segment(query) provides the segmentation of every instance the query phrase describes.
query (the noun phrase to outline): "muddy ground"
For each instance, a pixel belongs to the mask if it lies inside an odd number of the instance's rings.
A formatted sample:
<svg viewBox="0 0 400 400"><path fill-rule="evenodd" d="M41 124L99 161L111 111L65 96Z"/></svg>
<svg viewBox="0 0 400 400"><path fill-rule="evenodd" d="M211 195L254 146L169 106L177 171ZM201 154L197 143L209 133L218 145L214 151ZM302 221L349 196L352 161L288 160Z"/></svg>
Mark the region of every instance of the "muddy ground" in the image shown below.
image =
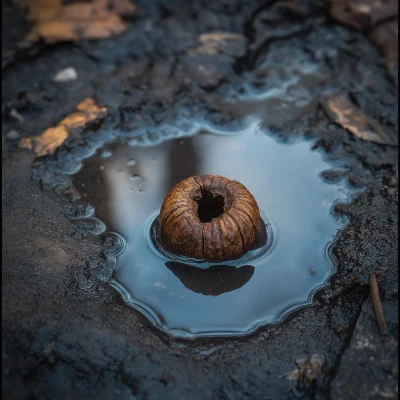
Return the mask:
<svg viewBox="0 0 400 400"><path fill-rule="evenodd" d="M40 46L34 51L13 50L29 28L22 11L12 2L3 2L3 59L8 58L3 74L2 143L3 256L2 263L2 378L4 399L286 399L397 399L398 297L397 249L398 159L397 147L362 140L332 121L320 105L322 96L334 92L344 92L362 112L380 123L392 141L397 137L397 66L386 66L381 53L362 30L337 23L331 16L328 2L230 1L167 1L137 2L138 13L124 34L103 40ZM201 117L220 125L233 122L243 114L243 109L227 105L223 100L244 82L257 86L273 70L278 77L306 60L319 68L308 81L298 80L290 94L286 92L257 106L263 111L263 125L284 141L293 136L305 136L343 171L349 185L361 189L352 203L335 206L335 214L348 217L350 222L339 234L333 248L339 271L317 298L313 306L296 313L278 325L261 329L250 337L239 339L206 339L193 342L173 340L152 328L144 318L123 305L96 273L104 263L103 242L66 218L69 201L58 189L57 167L89 152L98 131L94 129L72 135L54 155L35 160L34 153L18 148L20 138L37 135L69 114L87 96L108 109L109 114L100 130L102 139L126 141L139 122L133 117L138 114L150 125L175 120L183 109L189 117ZM369 294L368 276L373 272L377 274L389 335L380 334ZM242 35L212 54L202 51L198 39L202 33L219 31ZM60 84L51 80L58 71L72 65L78 72L78 80ZM280 115L276 102L288 100L289 110Z"/></svg>

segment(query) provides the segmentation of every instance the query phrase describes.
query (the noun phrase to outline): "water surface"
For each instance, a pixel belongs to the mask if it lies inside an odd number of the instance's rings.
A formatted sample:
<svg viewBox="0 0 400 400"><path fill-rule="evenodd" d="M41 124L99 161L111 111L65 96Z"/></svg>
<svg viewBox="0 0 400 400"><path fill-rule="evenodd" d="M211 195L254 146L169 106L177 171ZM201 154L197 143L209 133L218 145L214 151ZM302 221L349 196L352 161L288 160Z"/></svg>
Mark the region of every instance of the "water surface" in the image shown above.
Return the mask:
<svg viewBox="0 0 400 400"><path fill-rule="evenodd" d="M191 136L163 141L153 145L146 143L131 146L116 144L109 146L84 163L82 170L76 175L74 185L95 208L95 216L106 224L107 230L117 232L125 238L126 246L119 258L112 282L126 303L142 312L155 325L173 336L183 337L245 335L262 325L279 321L289 312L310 303L313 294L334 271L326 249L340 227L330 212L333 202L347 200L347 190L341 183L327 184L318 174L331 167L323 160L321 153L310 150L311 144L305 141L288 144L279 143L252 124L246 129L237 132L203 131ZM268 247L256 254L246 255L243 259L219 264L196 263L181 259L171 258L157 251L150 238L164 196L177 182L190 176L204 174L220 175L242 182L257 200L269 233Z"/></svg>

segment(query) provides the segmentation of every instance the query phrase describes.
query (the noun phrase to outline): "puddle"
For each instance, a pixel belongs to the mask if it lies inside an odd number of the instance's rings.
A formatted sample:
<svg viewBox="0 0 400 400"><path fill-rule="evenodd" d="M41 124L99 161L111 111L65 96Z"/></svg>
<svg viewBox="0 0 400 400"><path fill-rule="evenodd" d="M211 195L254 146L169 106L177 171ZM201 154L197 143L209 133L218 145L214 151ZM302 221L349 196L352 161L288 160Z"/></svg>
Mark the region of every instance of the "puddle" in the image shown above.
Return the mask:
<svg viewBox="0 0 400 400"><path fill-rule="evenodd" d="M84 166L74 179L74 185L85 200L94 205L96 217L106 225L108 231L116 232L125 238L124 249L119 242L119 256L111 283L126 303L144 314L154 325L175 337L185 337L245 335L266 324L278 322L290 312L303 306L311 304L313 295L335 271L329 256L329 246L340 226L331 213L332 205L338 201L342 202L348 200L348 190L342 182L327 184L320 176L321 172L330 168L320 153L310 150L311 144L304 141L288 144L280 143L252 124L246 129L237 132L215 131L202 131L191 136L157 141L153 146L137 140L132 146L114 144L100 150L91 158L84 162ZM198 263L169 256L157 250L151 238L161 204L167 192L179 181L189 176L206 174L220 175L242 182L256 198L268 231L269 239L266 247L258 253L249 253L242 259L219 264Z"/></svg>

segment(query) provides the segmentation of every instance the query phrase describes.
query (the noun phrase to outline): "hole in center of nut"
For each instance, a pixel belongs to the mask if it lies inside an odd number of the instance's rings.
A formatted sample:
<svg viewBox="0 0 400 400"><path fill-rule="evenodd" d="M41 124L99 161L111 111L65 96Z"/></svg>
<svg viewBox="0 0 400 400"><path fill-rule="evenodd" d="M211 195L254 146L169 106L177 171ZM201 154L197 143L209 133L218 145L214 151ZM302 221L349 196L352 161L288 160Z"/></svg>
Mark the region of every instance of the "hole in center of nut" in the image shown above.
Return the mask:
<svg viewBox="0 0 400 400"><path fill-rule="evenodd" d="M224 208L225 204L224 197L220 195L214 195L209 191L202 191L202 197L196 201L198 205L198 217L202 223L209 222L214 218L221 216L224 212Z"/></svg>

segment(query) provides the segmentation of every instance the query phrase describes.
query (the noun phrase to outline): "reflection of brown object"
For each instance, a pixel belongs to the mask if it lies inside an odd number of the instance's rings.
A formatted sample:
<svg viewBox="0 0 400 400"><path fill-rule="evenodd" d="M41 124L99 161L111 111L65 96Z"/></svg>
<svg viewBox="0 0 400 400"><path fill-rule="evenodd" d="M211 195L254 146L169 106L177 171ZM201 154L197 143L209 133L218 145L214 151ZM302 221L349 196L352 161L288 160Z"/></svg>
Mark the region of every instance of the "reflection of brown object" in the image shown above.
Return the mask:
<svg viewBox="0 0 400 400"><path fill-rule="evenodd" d="M136 8L129 0L95 0L88 2L65 4L60 0L20 0L20 4L28 9L28 19L34 23L31 31L26 40L34 42L38 40L42 39L47 43L54 43L66 41L75 41L83 38L90 39L102 39L121 33L126 30L128 25L121 19L120 15L129 16L135 14Z"/></svg>
<svg viewBox="0 0 400 400"><path fill-rule="evenodd" d="M166 249L176 254L192 258L204 259L211 262L217 262L240 258L248 251L258 247L261 236L265 234L258 206L253 196L241 183L220 176L207 175L190 177L180 182L168 193L163 202L160 213L160 233L163 244Z"/></svg>
<svg viewBox="0 0 400 400"><path fill-rule="evenodd" d="M186 288L196 293L199 293L208 296L215 296L236 290L244 286L253 276L255 268L250 265L246 265L236 268L235 266L221 265L213 265L206 269L201 268L188 264L176 262L166 262L165 264L181 282Z"/></svg>
<svg viewBox="0 0 400 400"><path fill-rule="evenodd" d="M70 130L74 128L85 127L88 123L103 120L107 113L107 109L96 105L93 99L87 98L76 107L77 111L64 118L57 126L46 129L41 135L29 138L25 138L20 141L19 147L26 148L30 150L34 149L37 157L44 156L48 154L53 154L58 147L67 139Z"/></svg>

